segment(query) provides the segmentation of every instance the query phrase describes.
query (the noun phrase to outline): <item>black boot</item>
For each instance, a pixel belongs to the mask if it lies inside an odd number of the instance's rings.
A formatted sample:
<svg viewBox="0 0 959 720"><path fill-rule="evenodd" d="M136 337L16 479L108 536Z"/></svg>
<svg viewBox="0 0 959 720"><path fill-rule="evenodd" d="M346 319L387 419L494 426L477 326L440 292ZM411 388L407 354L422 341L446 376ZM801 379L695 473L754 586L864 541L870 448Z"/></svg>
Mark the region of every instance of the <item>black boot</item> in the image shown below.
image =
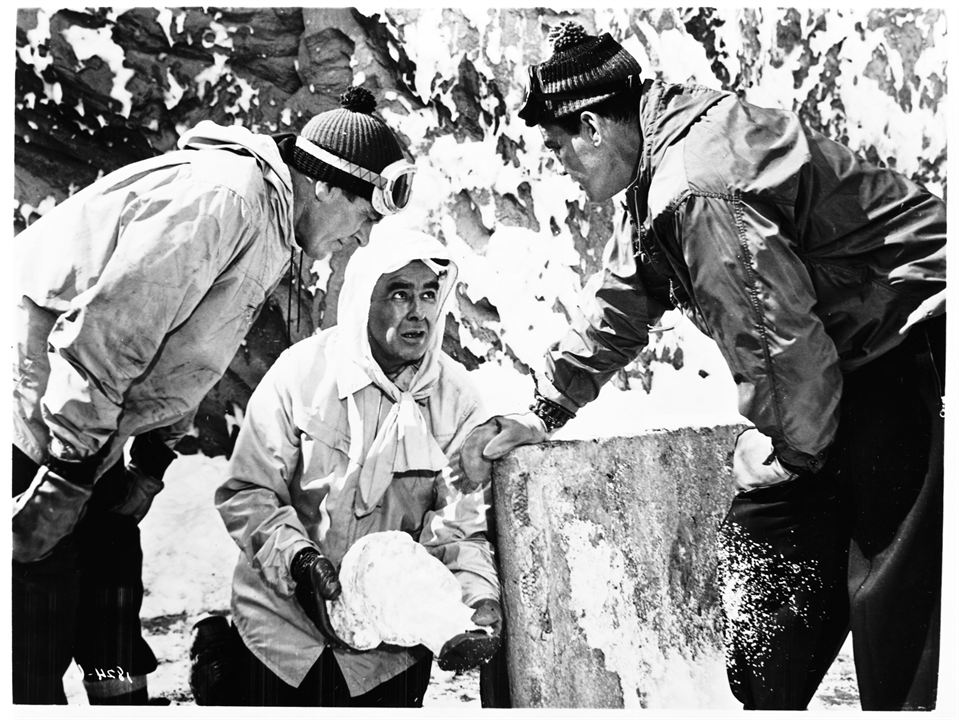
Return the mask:
<svg viewBox="0 0 959 720"><path fill-rule="evenodd" d="M238 643L243 643L236 630L224 616L214 615L203 618L194 624L189 654L191 665L189 684L197 705L210 705L231 706L242 705L242 689L238 680L239 652Z"/></svg>

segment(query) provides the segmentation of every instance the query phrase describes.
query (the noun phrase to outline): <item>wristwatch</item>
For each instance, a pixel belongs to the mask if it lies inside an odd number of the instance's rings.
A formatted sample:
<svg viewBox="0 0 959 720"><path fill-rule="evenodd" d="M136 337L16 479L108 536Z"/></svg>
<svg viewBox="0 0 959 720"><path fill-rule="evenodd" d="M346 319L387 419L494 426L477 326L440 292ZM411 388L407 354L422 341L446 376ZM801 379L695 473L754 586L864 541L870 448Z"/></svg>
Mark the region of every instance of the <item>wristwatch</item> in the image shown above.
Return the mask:
<svg viewBox="0 0 959 720"><path fill-rule="evenodd" d="M574 413L563 406L544 397L538 392L534 392L534 401L528 408L542 420L549 434L565 425L571 419L576 416Z"/></svg>

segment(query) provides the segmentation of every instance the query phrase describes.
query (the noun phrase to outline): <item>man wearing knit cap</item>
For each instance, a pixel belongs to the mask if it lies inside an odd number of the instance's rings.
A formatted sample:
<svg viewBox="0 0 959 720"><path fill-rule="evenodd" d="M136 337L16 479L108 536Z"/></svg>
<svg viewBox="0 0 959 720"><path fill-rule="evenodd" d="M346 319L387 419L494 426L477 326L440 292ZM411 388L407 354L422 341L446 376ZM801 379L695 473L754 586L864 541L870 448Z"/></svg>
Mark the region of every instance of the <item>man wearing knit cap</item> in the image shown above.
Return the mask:
<svg viewBox="0 0 959 720"><path fill-rule="evenodd" d="M541 129L545 143L593 201L605 201L620 193L621 216L607 248L601 283L584 307L589 318L549 350L530 413L497 418L478 429L468 441L463 466L474 474L519 444L542 442L598 394L602 385L638 355L664 310L678 307L717 342L739 389L739 411L755 425L738 436L732 468L739 488L722 528L725 583L742 590L736 613L728 616L727 661L731 690L747 709L804 709L851 629L862 708L879 710L933 708L936 702L941 584L945 295L945 203L899 173L867 163L847 148L808 128L792 112L754 107L733 94L694 85L641 80L639 64L608 34L592 36L578 25L564 24L553 36L553 57L530 68L530 86L520 117Z"/></svg>
<svg viewBox="0 0 959 720"><path fill-rule="evenodd" d="M177 151L122 167L69 198L21 233L15 242L17 294L13 429L13 699L15 703L65 703L62 676L74 658L82 668L91 704L139 704L147 701L146 675L156 669L156 659L141 636L138 613L143 594L138 523L163 485L162 476L175 455L170 447L189 426L201 400L224 373L259 310L299 250L316 259L347 243L366 244L372 224L407 204L412 172L392 131L372 114L376 103L367 91L354 87L342 96L343 107L313 117L298 135L273 138L205 121L182 136Z"/></svg>

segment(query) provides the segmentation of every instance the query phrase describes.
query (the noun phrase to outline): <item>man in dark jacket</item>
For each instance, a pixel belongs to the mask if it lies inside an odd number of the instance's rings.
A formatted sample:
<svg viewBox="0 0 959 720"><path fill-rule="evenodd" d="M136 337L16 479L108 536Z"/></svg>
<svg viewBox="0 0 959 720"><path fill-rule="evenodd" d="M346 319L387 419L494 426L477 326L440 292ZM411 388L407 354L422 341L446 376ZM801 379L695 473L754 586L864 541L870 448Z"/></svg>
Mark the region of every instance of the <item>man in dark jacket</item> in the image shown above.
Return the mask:
<svg viewBox="0 0 959 720"><path fill-rule="evenodd" d="M604 201L625 190L623 214L607 249L603 281L587 309L588 319L547 352L547 378L539 380L531 412L489 421L467 444L494 460L520 444L541 442L599 394L602 384L637 356L648 340L647 328L667 309L679 307L718 343L738 387L740 412L755 425L737 439L733 470L739 489L723 526L723 581L736 603L727 606L728 675L733 693L749 709L805 709L851 628L863 709L932 708L936 697L941 583L945 297L945 203L900 174L869 164L844 147L803 126L792 112L754 107L732 94L698 86L641 81L639 64L609 35L592 36L570 22L553 32L553 57L530 69L530 88L519 117L540 128L546 145L592 201Z"/></svg>

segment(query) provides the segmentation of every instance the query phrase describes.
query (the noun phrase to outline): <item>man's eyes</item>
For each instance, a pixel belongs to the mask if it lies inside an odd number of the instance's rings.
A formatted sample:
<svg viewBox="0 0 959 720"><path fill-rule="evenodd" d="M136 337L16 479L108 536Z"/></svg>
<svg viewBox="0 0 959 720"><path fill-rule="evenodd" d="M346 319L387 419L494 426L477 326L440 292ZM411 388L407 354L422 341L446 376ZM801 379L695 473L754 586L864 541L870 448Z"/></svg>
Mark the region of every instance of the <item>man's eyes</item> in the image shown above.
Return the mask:
<svg viewBox="0 0 959 720"><path fill-rule="evenodd" d="M412 296L412 292L405 290L399 290L393 292L390 296L391 299L398 301L405 302L410 300ZM423 292L420 296L422 299L431 302L436 301L437 297L437 292L434 290L428 290Z"/></svg>

